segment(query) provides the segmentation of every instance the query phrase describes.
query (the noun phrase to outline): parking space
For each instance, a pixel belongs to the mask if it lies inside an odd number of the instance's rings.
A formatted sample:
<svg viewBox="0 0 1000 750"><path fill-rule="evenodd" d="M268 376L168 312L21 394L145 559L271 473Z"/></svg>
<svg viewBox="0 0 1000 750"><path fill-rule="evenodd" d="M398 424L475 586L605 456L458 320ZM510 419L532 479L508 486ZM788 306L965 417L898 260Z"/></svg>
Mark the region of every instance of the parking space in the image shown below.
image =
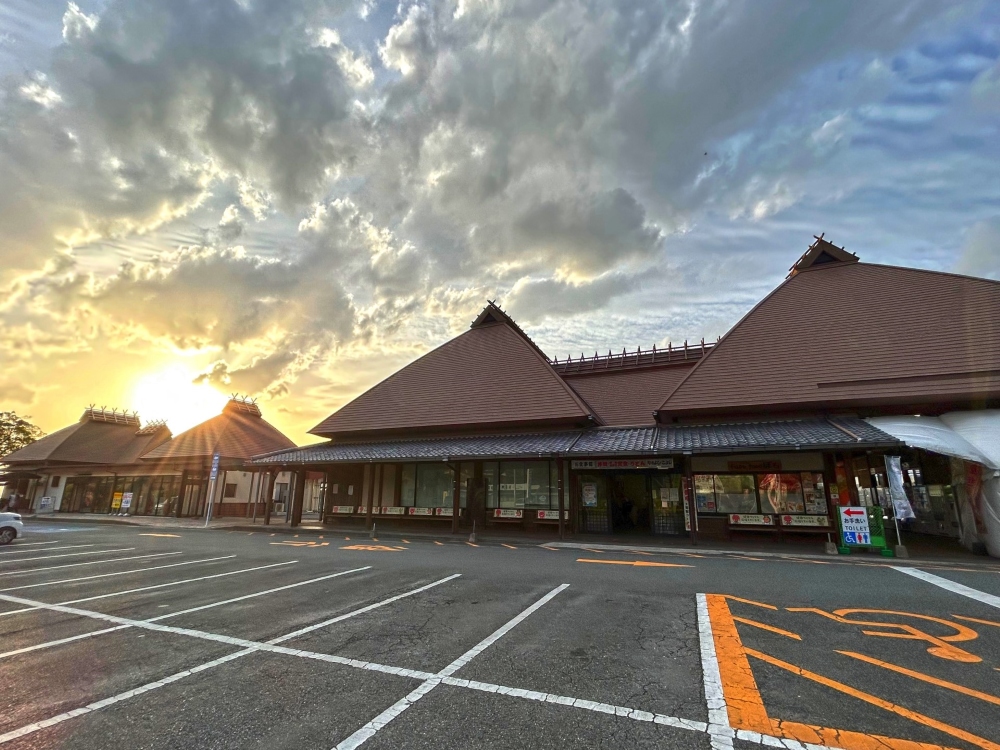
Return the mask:
<svg viewBox="0 0 1000 750"><path fill-rule="evenodd" d="M0 581L0 743L13 748L103 748L115 744L154 748L535 747L539 746L724 748L784 743L784 747L829 746L848 750L962 748L1000 749L996 681L1000 664L1000 610L928 580L887 568L697 557L668 556L401 542L397 551L271 544L272 538L211 532L152 538L118 534L134 551L118 553L107 531L73 537L98 545L91 561L114 566L120 554L172 555L119 568L116 576L87 567L33 572ZM622 564L583 563L586 554Z"/></svg>

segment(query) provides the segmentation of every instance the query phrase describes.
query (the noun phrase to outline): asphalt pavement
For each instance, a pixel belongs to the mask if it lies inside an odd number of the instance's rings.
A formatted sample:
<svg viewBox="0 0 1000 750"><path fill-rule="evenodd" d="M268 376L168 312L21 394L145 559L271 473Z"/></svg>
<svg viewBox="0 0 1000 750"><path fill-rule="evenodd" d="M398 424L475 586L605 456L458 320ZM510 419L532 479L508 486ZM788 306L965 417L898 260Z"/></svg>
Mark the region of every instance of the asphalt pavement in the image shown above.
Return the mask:
<svg viewBox="0 0 1000 750"><path fill-rule="evenodd" d="M1000 747L1000 566L993 561L913 562L857 555L850 559L545 545L529 542L440 540L191 528L170 529L29 522L25 538L0 550L0 744L10 748L318 748L740 748L761 747L920 750Z"/></svg>

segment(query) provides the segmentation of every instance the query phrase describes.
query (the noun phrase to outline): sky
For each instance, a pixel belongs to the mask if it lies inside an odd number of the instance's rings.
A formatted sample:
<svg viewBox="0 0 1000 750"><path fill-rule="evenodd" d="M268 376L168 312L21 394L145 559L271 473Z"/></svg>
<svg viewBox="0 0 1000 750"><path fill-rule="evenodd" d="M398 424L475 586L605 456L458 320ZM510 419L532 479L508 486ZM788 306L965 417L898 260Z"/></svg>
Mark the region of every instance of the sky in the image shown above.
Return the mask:
<svg viewBox="0 0 1000 750"><path fill-rule="evenodd" d="M0 6L0 409L29 415L47 432L72 423L88 404L138 410L143 420L165 418L175 433L217 413L231 392L255 396L266 418L300 444L319 420L397 369L466 328L488 300L496 299L551 357L717 338L778 283L819 233L868 261L1000 278L1000 2L903 2L474 0L384 3L375 0L6 0Z"/></svg>

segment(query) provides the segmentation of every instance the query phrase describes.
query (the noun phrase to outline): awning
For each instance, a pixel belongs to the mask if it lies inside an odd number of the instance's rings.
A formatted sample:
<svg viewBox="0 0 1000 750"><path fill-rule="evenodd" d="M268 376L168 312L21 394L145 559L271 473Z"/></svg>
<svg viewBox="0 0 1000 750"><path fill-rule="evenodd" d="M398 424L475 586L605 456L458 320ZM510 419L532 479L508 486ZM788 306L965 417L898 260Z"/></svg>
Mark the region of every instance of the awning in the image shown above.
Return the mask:
<svg viewBox="0 0 1000 750"><path fill-rule="evenodd" d="M993 469L1000 469L1000 410L985 410L978 412L955 412L936 417L914 416L876 417L867 420L870 424L902 441L909 446L982 464Z"/></svg>

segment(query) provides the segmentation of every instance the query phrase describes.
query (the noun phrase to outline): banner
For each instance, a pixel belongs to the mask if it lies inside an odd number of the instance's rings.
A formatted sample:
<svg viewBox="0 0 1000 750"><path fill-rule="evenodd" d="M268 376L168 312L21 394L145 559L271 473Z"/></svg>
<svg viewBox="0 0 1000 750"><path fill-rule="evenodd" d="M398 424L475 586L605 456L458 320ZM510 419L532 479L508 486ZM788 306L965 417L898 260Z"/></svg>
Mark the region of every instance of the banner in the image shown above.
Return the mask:
<svg viewBox="0 0 1000 750"><path fill-rule="evenodd" d="M905 493L901 468L901 460L899 456L884 456L889 486L889 492L896 519L915 519L915 514Z"/></svg>

